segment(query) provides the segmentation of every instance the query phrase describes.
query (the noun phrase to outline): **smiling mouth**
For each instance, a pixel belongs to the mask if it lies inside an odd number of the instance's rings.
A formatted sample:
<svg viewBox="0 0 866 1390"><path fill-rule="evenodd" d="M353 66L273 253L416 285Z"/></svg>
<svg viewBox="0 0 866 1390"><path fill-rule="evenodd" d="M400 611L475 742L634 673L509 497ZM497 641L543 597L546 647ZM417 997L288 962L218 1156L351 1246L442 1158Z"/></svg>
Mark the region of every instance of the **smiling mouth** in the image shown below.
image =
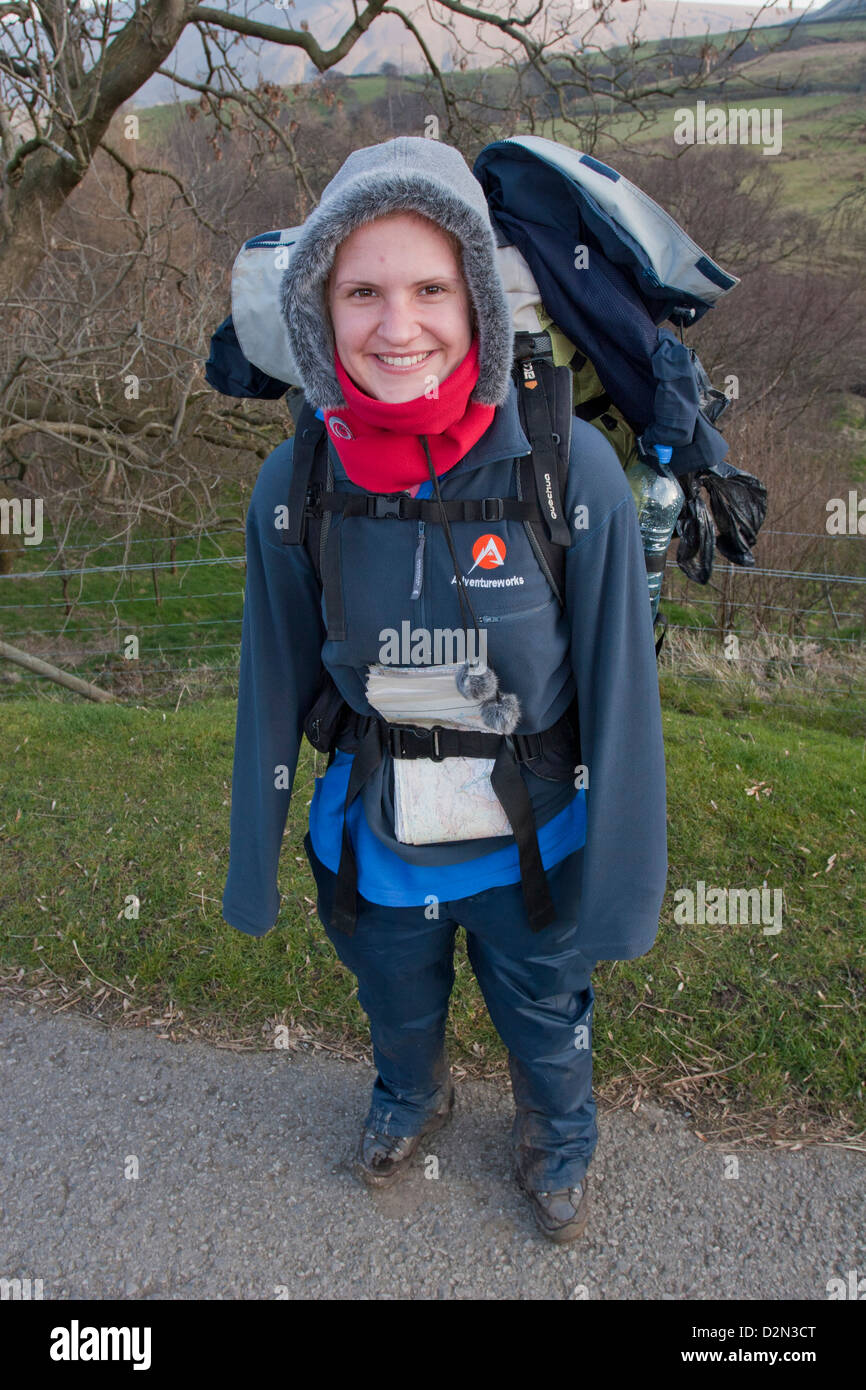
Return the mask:
<svg viewBox="0 0 866 1390"><path fill-rule="evenodd" d="M436 350L432 349L424 352L408 355L374 354L375 359L385 365L400 368L409 368L419 365L428 359Z"/></svg>

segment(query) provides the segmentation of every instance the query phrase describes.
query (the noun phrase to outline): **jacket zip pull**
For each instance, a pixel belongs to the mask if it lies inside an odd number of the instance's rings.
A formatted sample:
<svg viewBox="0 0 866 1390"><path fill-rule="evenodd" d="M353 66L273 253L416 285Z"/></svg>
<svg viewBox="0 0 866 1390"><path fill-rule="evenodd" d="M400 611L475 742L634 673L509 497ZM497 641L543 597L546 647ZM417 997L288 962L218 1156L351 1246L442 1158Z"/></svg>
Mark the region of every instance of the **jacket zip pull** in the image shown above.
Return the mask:
<svg viewBox="0 0 866 1390"><path fill-rule="evenodd" d="M423 556L426 537L425 532L426 523L422 520L418 521L418 538L414 560L413 588L410 597L417 600L421 594L423 575Z"/></svg>

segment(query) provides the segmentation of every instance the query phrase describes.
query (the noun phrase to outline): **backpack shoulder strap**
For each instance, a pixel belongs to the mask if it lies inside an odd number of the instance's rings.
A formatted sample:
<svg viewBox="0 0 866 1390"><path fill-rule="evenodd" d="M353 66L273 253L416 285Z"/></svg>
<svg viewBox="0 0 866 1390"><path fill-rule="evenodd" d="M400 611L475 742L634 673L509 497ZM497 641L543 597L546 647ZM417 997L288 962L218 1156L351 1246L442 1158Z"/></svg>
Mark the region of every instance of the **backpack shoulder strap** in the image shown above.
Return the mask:
<svg viewBox="0 0 866 1390"><path fill-rule="evenodd" d="M573 415L573 380L570 366L554 367L545 352L541 357L518 363L522 380L518 379L518 386L521 423L532 447L532 455L518 459L518 496L522 498L536 495L543 522L525 521L524 525L540 564L561 606L565 607L565 555L571 539L564 508L570 461L571 430ZM657 611L653 623L660 628L654 651L658 661L667 625L665 618ZM543 388L543 397L529 395L533 376ZM550 470L551 442L555 443L555 469ZM559 518L552 516L553 511L559 512ZM561 519L561 528L554 523Z"/></svg>
<svg viewBox="0 0 866 1390"><path fill-rule="evenodd" d="M295 418L295 429L292 460L292 475L288 499L288 523L281 536L282 544L300 544L305 543L309 493L317 447L325 438L323 421L319 419L310 404L304 398L300 404L296 397L291 404Z"/></svg>
<svg viewBox="0 0 866 1390"><path fill-rule="evenodd" d="M320 508L318 502L322 494L331 490L333 486L333 474L330 462L327 436L323 431L315 445L312 468L307 494L309 502L304 542L320 587L323 585L323 558L330 527L331 513Z"/></svg>
<svg viewBox="0 0 866 1390"><path fill-rule="evenodd" d="M281 537L283 544L303 544L309 557L320 588L324 590L326 610L329 616L328 635L331 640L345 640L345 630L339 550L332 550L330 563L325 567L326 542L333 538L330 533L330 512L319 506L319 499L333 488L333 476L328 439L323 422L305 399L299 390L290 403L296 426L293 450L293 468L288 501L288 524Z"/></svg>
<svg viewBox="0 0 866 1390"><path fill-rule="evenodd" d="M564 606L565 553L572 541L564 510L571 444L573 385L570 367L553 365L549 336L545 334L517 333L515 340L515 379L517 384L520 421L531 447L531 454L518 460L518 495L521 499L535 497L541 520L524 522L525 529L541 566L560 604Z"/></svg>

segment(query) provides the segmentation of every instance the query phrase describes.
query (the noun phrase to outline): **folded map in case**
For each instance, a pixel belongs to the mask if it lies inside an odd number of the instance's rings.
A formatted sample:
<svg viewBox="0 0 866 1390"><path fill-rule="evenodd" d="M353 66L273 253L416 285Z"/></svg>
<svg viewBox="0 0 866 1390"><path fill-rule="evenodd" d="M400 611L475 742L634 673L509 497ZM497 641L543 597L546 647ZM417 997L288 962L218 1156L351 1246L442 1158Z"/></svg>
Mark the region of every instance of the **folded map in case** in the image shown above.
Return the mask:
<svg viewBox="0 0 866 1390"><path fill-rule="evenodd" d="M465 698L457 688L456 679L460 666L456 664L435 666L401 667L372 664L368 669L366 692L369 703L391 723L414 724L429 728L437 724L448 727L490 731L478 712L483 701Z"/></svg>
<svg viewBox="0 0 866 1390"><path fill-rule="evenodd" d="M494 758L447 757L438 762L428 758L394 759L395 836L401 843L420 844L458 841L512 835L511 825L489 781ZM366 690L368 702L390 723L473 729L490 733L479 712L481 700L466 699L456 687L458 664L419 667L369 666Z"/></svg>

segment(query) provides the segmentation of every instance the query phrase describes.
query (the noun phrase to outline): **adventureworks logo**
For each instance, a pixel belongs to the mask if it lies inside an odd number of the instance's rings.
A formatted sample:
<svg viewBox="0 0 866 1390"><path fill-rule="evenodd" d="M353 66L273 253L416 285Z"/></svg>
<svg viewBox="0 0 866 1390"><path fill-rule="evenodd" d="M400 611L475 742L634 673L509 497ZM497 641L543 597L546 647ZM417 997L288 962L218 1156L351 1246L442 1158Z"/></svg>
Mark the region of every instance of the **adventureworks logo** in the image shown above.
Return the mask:
<svg viewBox="0 0 866 1390"><path fill-rule="evenodd" d="M487 570L503 567L506 563L507 550L505 541L500 537L491 533L485 533L477 538L472 547L473 564L463 578L464 585L489 588L510 587L524 585L524 576L516 574L501 578L486 579L472 576L476 567ZM456 576L452 576L451 583L456 584Z"/></svg>

